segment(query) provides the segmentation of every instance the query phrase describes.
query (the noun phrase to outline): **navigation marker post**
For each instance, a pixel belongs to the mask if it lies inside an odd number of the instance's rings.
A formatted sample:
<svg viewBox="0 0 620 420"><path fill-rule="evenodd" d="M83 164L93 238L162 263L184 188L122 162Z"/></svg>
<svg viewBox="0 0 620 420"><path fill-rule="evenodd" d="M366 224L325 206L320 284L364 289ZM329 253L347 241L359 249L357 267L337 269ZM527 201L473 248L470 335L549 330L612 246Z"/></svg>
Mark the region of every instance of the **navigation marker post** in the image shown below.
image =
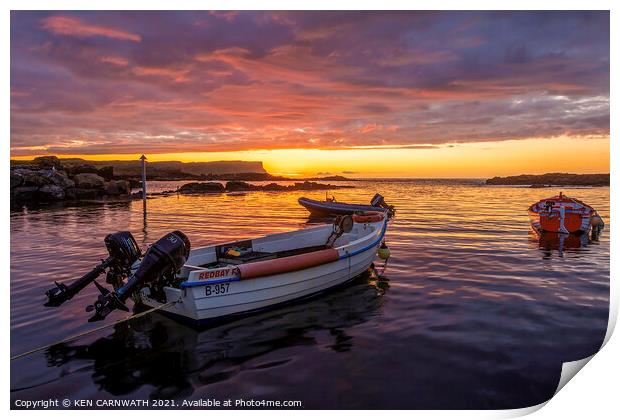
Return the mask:
<svg viewBox="0 0 620 420"><path fill-rule="evenodd" d="M142 186L143 208L144 218L146 224L146 201L147 197L146 188L146 162L147 158L144 154L139 158L141 161L141 166Z"/></svg>

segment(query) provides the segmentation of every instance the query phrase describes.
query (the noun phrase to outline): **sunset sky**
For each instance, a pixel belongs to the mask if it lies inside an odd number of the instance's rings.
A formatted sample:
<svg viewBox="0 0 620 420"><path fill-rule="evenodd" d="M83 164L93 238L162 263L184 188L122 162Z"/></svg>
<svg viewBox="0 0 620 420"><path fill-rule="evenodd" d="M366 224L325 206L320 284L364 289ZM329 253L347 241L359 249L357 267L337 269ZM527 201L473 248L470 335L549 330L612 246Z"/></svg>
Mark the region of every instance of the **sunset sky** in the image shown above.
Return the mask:
<svg viewBox="0 0 620 420"><path fill-rule="evenodd" d="M306 176L327 174L398 177L477 177L524 173L609 171L609 12L595 12L65 12L11 12L11 157L46 155L77 156L92 159L134 159L144 152L153 161L261 160L271 173Z"/></svg>

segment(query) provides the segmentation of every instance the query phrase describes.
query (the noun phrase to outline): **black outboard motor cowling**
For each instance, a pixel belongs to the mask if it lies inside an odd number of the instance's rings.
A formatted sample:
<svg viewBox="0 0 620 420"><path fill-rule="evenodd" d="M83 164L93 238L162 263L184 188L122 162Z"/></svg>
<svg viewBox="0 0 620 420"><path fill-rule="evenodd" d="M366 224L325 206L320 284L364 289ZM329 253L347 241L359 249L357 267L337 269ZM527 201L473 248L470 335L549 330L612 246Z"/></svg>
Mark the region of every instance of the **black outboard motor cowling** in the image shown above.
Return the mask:
<svg viewBox="0 0 620 420"><path fill-rule="evenodd" d="M371 205L375 207L383 207L385 204L384 198L381 194L377 193L376 193L371 200Z"/></svg>
<svg viewBox="0 0 620 420"><path fill-rule="evenodd" d="M384 197L380 194L376 193L372 199L371 201L371 205L375 207L381 207L387 209L389 217L392 217L395 213L395 207L392 205L388 205L385 201Z"/></svg>
<svg viewBox="0 0 620 420"><path fill-rule="evenodd" d="M94 281L108 268L114 273L116 277L123 277L129 275L131 266L141 256L141 251L135 239L130 232L124 231L106 235L105 242L109 256L93 269L83 276L70 284L66 284L55 282L56 286L46 292L48 300L44 305L55 307L60 305L69 300L83 289L89 284Z"/></svg>
<svg viewBox="0 0 620 420"><path fill-rule="evenodd" d="M105 237L104 242L109 253L110 257L114 258L122 266L130 266L141 256L141 251L135 239L130 232L123 231L109 234Z"/></svg>
<svg viewBox="0 0 620 420"><path fill-rule="evenodd" d="M129 277L126 283L114 292L110 292L100 287L101 294L93 307L95 314L89 321L96 321L104 319L114 309L128 310L124 303L129 296L143 285L161 280L164 276L173 274L181 268L188 258L191 246L188 237L180 231L174 231L164 236L149 248L135 273Z"/></svg>

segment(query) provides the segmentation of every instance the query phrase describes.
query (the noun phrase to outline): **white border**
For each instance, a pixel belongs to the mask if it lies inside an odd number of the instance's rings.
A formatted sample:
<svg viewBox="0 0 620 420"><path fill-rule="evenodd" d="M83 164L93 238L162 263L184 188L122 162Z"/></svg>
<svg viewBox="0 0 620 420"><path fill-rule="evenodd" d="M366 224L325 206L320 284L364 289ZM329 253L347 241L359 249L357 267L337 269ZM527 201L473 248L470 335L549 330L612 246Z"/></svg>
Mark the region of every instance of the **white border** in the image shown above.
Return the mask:
<svg viewBox="0 0 620 420"><path fill-rule="evenodd" d="M586 1L557 1L529 0L501 2L493 1L446 1L418 2L391 0L372 2L366 0L350 1L305 0L294 2L278 0L253 1L223 0L205 2L182 0L173 2L158 0L143 2L125 0L91 1L61 0L53 2L27 0L23 1L8 0L3 22L2 47L4 54L3 78L4 146L1 151L5 164L9 161L10 87L10 15L9 10L92 9L109 10L146 9L173 10L237 10L260 9L283 10L340 9L363 10L367 9L398 10L414 9L419 10L481 10L485 9L506 10L611 10L611 74L618 70L617 44L618 26L620 22L614 2L594 0ZM617 338L609 340L618 313L618 293L615 279L618 269L612 257L611 268L611 292L610 325L604 349L581 372L578 379L570 382L547 404L519 410L497 411L389 411L382 412L364 411L349 413L359 418L375 419L379 415L400 418L420 417L425 418L499 418L520 416L535 411L538 418L557 418L582 419L587 416L606 418L618 410L617 377L620 364L615 356L620 353ZM8 183L5 177L0 194L5 198L2 202L5 218L2 227L4 242L3 262L5 307L5 325L9 328L9 280L10 276ZM310 411L292 413L284 411L262 411L198 412L183 411L183 416L208 416L227 419L249 416L260 419L291 417L310 419L318 414ZM13 411L9 414L18 418L44 415L52 419L91 416L98 418L111 415L109 411L91 412L68 411L40 413ZM611 219L617 220L617 198L615 192L618 185L616 170L617 158L620 154L617 144L611 141ZM9 362L5 362L6 372L4 376L5 390L4 401L7 410L9 406L8 391L10 387ZM617 113L612 106L610 138L614 138L617 131ZM4 360L9 361L9 333L2 336ZM170 416L167 411L149 412L155 419ZM612 77L611 96L617 97L617 85ZM611 256L616 256L618 248L615 241L611 241ZM613 229L612 224L608 222L609 230L605 233L611 236ZM340 416L349 414L336 411L328 413ZM124 412L117 415L137 415L131 412Z"/></svg>

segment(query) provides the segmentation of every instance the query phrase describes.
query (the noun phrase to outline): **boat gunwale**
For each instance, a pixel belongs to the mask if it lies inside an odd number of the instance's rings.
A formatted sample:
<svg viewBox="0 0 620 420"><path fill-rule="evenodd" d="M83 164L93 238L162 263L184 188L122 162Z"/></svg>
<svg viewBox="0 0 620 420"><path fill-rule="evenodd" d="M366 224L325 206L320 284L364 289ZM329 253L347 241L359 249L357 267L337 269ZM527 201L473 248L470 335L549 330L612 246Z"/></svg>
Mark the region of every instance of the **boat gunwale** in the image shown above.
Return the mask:
<svg viewBox="0 0 620 420"><path fill-rule="evenodd" d="M298 199L298 203L308 210L311 210L306 205L313 207L316 207L315 210L320 210L325 212L329 212L330 210L355 211L376 211L387 212L387 209L382 207L374 206L370 204L356 204L341 202L330 202L320 201L312 199L306 197L302 197ZM352 207L358 207L359 209L355 209Z"/></svg>
<svg viewBox="0 0 620 420"><path fill-rule="evenodd" d="M264 287L259 289L242 291L231 294L226 295L206 297L194 298L194 302L206 299L217 299L219 298L224 299L231 296L238 295L242 295L248 293L254 293L258 291L265 291L298 284L303 283L308 281L310 279L305 279L297 281L284 284L280 284L268 287ZM227 305L220 305L216 307L217 309L222 308L231 307L241 305L238 303ZM196 312L207 310L216 309L212 308L203 309L195 308ZM260 300L251 301L254 303L257 302L262 302L270 299L262 299ZM293 292L282 296L289 296L298 292ZM347 267L337 271L351 270ZM319 277L313 277L311 280L318 278ZM286 273L279 273L282 274L288 274ZM170 288L174 290L174 288Z"/></svg>
<svg viewBox="0 0 620 420"><path fill-rule="evenodd" d="M339 255L337 260L315 265L316 266L307 267L300 270L293 270L276 273L266 276L244 279L238 274L232 277L223 278L196 282L185 281L181 283L178 288L170 287L174 290L184 290L189 288L209 285L213 285L232 282L255 280L266 278L275 275L283 274L291 272L306 270L317 266L324 265L350 258L363 253L371 249L379 244L383 238L387 229L388 220L385 217L382 221L371 223L363 223L367 225L383 223L383 226L379 229L378 227L366 235L353 241L339 247L333 249L337 251ZM372 238L374 234L379 236L369 244L359 249L349 252L348 248L354 247Z"/></svg>

